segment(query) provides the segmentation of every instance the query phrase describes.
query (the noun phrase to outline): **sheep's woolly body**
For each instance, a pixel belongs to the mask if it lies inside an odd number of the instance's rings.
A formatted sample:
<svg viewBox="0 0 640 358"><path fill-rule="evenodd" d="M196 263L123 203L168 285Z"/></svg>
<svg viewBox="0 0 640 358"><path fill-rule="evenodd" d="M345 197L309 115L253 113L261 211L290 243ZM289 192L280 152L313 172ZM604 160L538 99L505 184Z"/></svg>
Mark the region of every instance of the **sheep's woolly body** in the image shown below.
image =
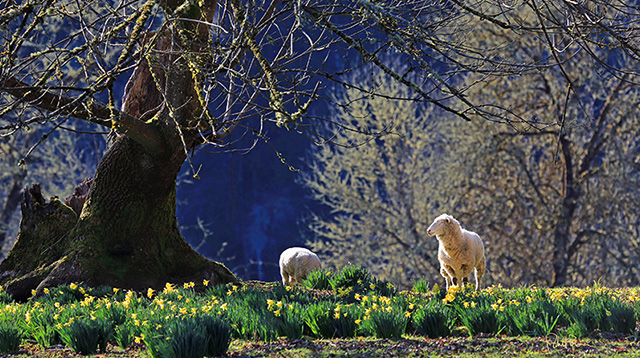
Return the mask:
<svg viewBox="0 0 640 358"><path fill-rule="evenodd" d="M317 255L306 248L294 247L284 250L280 256L279 263L283 285L293 285L297 283L301 283L304 278L313 271L321 268L321 264Z"/></svg>
<svg viewBox="0 0 640 358"><path fill-rule="evenodd" d="M446 214L442 214L436 218L427 231L429 235L435 235L439 242L438 258L441 266L440 274L445 278L447 290L451 282L452 285L462 286L466 283L471 272L475 270L475 283L476 291L479 287L479 283L484 274L485 266L484 246L481 238L474 232L468 231L462 228L457 220L451 216Z"/></svg>

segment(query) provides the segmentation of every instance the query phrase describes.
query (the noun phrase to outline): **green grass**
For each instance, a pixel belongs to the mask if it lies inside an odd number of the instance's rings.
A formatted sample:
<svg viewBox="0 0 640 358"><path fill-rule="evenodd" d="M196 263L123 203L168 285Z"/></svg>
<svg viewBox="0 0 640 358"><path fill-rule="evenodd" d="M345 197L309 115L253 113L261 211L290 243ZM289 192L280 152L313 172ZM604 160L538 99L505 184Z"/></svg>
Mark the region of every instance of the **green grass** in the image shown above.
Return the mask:
<svg viewBox="0 0 640 358"><path fill-rule="evenodd" d="M212 287L206 283L168 284L163 290L138 292L106 288L94 289L73 284L51 289L42 296L33 297L25 303L7 301L0 309L0 324L20 327L23 345L41 348L63 342L78 352L113 351L136 352L134 357L179 354L197 357L204 355L196 348L216 340L217 351L239 352L254 349L268 355L274 352L296 357L347 356L341 349L353 356L385 356L388 351L410 357L435 356L448 353L490 356L542 356L558 350L564 356L626 355L624 347L612 347L614 340L604 340L606 352L582 343L589 339L612 337L639 349L640 288L613 289L601 287L550 289L531 287L508 289L493 286L479 291L454 289L444 292L437 286L421 281L410 291L398 292L392 284L372 277L362 267L352 266L337 274L323 272L311 280L321 282L325 289L309 289L302 285L291 287L276 283L253 283ZM199 320L210 321L212 334L185 329L180 322L188 326ZM99 336L109 341L109 345L93 342Z"/></svg>

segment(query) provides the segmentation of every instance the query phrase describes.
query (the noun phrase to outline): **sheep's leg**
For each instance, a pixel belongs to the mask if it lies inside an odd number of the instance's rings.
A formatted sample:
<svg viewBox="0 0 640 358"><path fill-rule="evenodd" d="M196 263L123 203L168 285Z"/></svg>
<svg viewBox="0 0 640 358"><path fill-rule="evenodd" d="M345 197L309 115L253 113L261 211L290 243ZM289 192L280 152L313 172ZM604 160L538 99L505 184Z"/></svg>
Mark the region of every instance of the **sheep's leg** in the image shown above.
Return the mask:
<svg viewBox="0 0 640 358"><path fill-rule="evenodd" d="M457 276L453 279L454 281L454 286L458 286L460 288L464 288L464 283L466 278L462 276Z"/></svg>
<svg viewBox="0 0 640 358"><path fill-rule="evenodd" d="M461 269L455 270L454 270L452 266L448 265L444 268L449 276L450 281L452 286L456 286L459 287L462 279L460 276Z"/></svg>
<svg viewBox="0 0 640 358"><path fill-rule="evenodd" d="M283 285L288 285L289 283L290 278L287 272L283 270L281 270L281 274Z"/></svg>
<svg viewBox="0 0 640 358"><path fill-rule="evenodd" d="M475 270L476 286L476 290L479 290L479 283L481 279L484 275L485 269L485 261L483 260L476 266Z"/></svg>
<svg viewBox="0 0 640 358"><path fill-rule="evenodd" d="M446 290L448 291L449 287L449 280L451 276L450 277L449 273L444 266L442 266L440 272L441 276L445 279Z"/></svg>
<svg viewBox="0 0 640 358"><path fill-rule="evenodd" d="M460 288L465 288L467 283L468 283L468 278L471 270L469 265L461 265L459 270L457 271L458 275L458 281L460 284Z"/></svg>

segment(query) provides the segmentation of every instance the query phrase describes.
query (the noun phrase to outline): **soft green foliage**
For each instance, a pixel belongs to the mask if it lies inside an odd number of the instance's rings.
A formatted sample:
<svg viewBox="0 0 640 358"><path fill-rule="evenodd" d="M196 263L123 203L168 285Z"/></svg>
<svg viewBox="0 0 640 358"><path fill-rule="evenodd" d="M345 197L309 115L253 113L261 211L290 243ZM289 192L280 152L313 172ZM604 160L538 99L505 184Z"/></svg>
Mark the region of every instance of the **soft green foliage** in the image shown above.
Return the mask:
<svg viewBox="0 0 640 358"><path fill-rule="evenodd" d="M69 323L61 326L58 331L64 344L72 348L75 352L83 355L94 354L98 351L102 352L106 352L107 342L113 337L113 332L112 323L104 319L92 318L84 318L76 319Z"/></svg>
<svg viewBox="0 0 640 358"><path fill-rule="evenodd" d="M636 321L634 309L628 305L616 301L612 303L612 304L609 308L610 315L608 315L609 324L614 332L619 333L625 334L629 334L633 333L636 327L637 321Z"/></svg>
<svg viewBox="0 0 640 358"><path fill-rule="evenodd" d="M202 316L197 316L195 320L191 322L197 326L204 327L208 342L206 347L206 351L205 355L210 357L213 356L218 356L225 353L228 349L231 341L231 329L229 323L221 319L221 318L209 315L204 315Z"/></svg>
<svg viewBox="0 0 640 358"><path fill-rule="evenodd" d="M275 321L278 328L278 336L285 337L289 339L298 339L302 337L304 332L305 326L304 314L301 305L296 303L291 303L278 307L273 307L272 311L276 310L280 312L276 315Z"/></svg>
<svg viewBox="0 0 640 358"><path fill-rule="evenodd" d="M334 304L330 302L320 302L322 303L313 304L307 307L305 311L305 320L314 336L321 338L343 338L354 337L358 326L356 322L360 315L357 309L352 306L343 306L339 304Z"/></svg>
<svg viewBox="0 0 640 358"><path fill-rule="evenodd" d="M578 319L569 326L562 330L561 334L571 337L578 338L578 339L586 337L591 331L589 330L587 326L583 320Z"/></svg>
<svg viewBox="0 0 640 358"><path fill-rule="evenodd" d="M100 318L104 319L112 323L112 325L117 326L123 325L127 319L127 313L125 308L121 306L112 304L108 305L104 304L106 305L102 305L95 311L94 316Z"/></svg>
<svg viewBox="0 0 640 358"><path fill-rule="evenodd" d="M77 352L104 351L107 340L125 349L135 343L145 342L151 356L201 357L225 354L232 339L268 342L281 338L292 339L316 338L320 339L366 337L397 339L408 334L432 338L484 333L542 337L555 335L582 337L608 332L629 336L634 334L640 299L640 288L610 289L598 285L581 289L546 289L535 287L521 287L514 289L491 286L482 290L452 288L445 294L435 284L433 290L423 293L389 290L388 296L376 291L374 282L382 282L360 267L351 267L339 274L327 273L331 278L347 273L340 281L344 284L336 290L310 290L300 286L283 286L280 282L266 284L261 287L252 284L219 286L197 293L192 282L179 287L170 283L161 291L132 292L115 289L96 291L74 285L50 291L23 304L11 302L0 309L0 326L19 327L25 338L46 346L62 341ZM71 291L85 291L83 300L70 300ZM371 285L366 290L361 283L363 279ZM95 291L101 297L88 294Z"/></svg>
<svg viewBox="0 0 640 358"><path fill-rule="evenodd" d="M324 290L331 289L330 271L323 269L319 269L321 270L316 270L310 273L303 281L303 285L309 289L313 289Z"/></svg>
<svg viewBox="0 0 640 358"><path fill-rule="evenodd" d="M41 346L46 347L60 342L60 337L55 327L56 322L55 317L57 311L55 307L50 305L44 305L39 307L34 307L28 310L24 315L25 319L18 321L18 324L28 336L32 338Z"/></svg>
<svg viewBox="0 0 640 358"><path fill-rule="evenodd" d="M419 309L413 314L412 319L413 326L417 334L431 338L444 337L450 335L452 330L454 321L450 310L442 305L437 303L431 303Z"/></svg>
<svg viewBox="0 0 640 358"><path fill-rule="evenodd" d="M173 321L158 329L150 330L146 335L144 341L152 358L201 358L205 356L208 348L208 339L205 327L196 325L194 321L187 319Z"/></svg>
<svg viewBox="0 0 640 358"><path fill-rule="evenodd" d="M266 341L271 341L277 338L278 331L278 327L274 324L275 320L274 314L269 311L268 298L257 289L244 287L242 291L237 291L237 286L233 286L227 291L228 301L228 309L225 310L225 316L232 324L232 333L235 338Z"/></svg>
<svg viewBox="0 0 640 358"><path fill-rule="evenodd" d="M488 333L497 334L503 331L505 327L500 324L502 312L497 309L487 300L482 300L473 307L465 308L458 307L458 313L459 319L466 328L471 336L481 333Z"/></svg>
<svg viewBox="0 0 640 358"><path fill-rule="evenodd" d="M134 331L130 324L126 324L117 325L114 329L114 338L118 346L123 349L126 349L131 346L134 342Z"/></svg>
<svg viewBox="0 0 640 358"><path fill-rule="evenodd" d="M364 317L361 325L361 329L368 333L368 334L380 339L399 339L405 331L407 325L408 319L402 311L394 310L386 310L373 310L368 316Z"/></svg>
<svg viewBox="0 0 640 358"><path fill-rule="evenodd" d="M20 348L20 344L22 340L22 335L19 329L12 324L6 321L2 321L0 324L0 353L4 354L17 352Z"/></svg>
<svg viewBox="0 0 640 358"><path fill-rule="evenodd" d="M163 323L165 324L156 323L155 327L150 326L144 334L144 341L152 357L199 358L206 356L210 357L222 355L227 351L231 340L231 329L230 324L218 317L209 315L200 315L193 317L183 317Z"/></svg>
<svg viewBox="0 0 640 358"><path fill-rule="evenodd" d="M548 336L554 329L560 317L555 308L550 302L544 301L536 300L531 302L514 304L509 305L504 316L505 323L509 329L509 333L513 335Z"/></svg>
<svg viewBox="0 0 640 358"><path fill-rule="evenodd" d="M559 304L564 320L570 325L566 332L572 336L581 337L595 330L606 331L612 330L619 333L630 334L634 329L636 325L636 320L633 308L626 303L622 303L606 289L596 285L592 290L586 291L579 291L569 298L560 302Z"/></svg>
<svg viewBox="0 0 640 358"><path fill-rule="evenodd" d="M71 284L58 286L54 289L46 289L43 294L32 298L32 301L44 303L47 302L57 302L62 305L75 303L83 300L88 295L98 297L92 288L85 286L87 285L73 283Z"/></svg>
<svg viewBox="0 0 640 358"><path fill-rule="evenodd" d="M7 304L13 301L12 297L5 291L1 289L0 290L0 304Z"/></svg>
<svg viewBox="0 0 640 358"><path fill-rule="evenodd" d="M430 290L428 282L424 279L420 279L414 283L411 290L412 292L421 293L428 293Z"/></svg>
<svg viewBox="0 0 640 358"><path fill-rule="evenodd" d="M338 273L330 277L330 281L331 287L335 290L351 287L358 291L371 285L371 276L367 269L364 268L359 265L351 265L345 267Z"/></svg>

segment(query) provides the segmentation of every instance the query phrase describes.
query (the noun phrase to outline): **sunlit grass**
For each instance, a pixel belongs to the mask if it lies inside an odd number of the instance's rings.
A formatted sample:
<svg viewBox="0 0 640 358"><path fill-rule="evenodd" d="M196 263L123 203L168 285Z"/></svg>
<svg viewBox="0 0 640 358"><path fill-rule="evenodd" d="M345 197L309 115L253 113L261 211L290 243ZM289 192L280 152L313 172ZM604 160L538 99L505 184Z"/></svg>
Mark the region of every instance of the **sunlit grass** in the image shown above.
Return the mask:
<svg viewBox="0 0 640 358"><path fill-rule="evenodd" d="M275 284L262 287L241 284L212 287L208 281L179 284L168 283L161 289L137 292L115 288L92 289L81 284L72 284L46 290L22 304L6 299L0 311L0 325L20 328L23 339L33 340L43 347L63 343L81 353L104 351L106 339L124 349L134 344L147 344L151 356L164 356L170 351L199 356L201 350L190 346L212 344L211 351L226 351L230 340L269 342L277 339L366 337L396 339L409 336L434 337L461 337L483 333L513 336L585 338L607 332L637 341L640 310L640 288L609 288L599 285L583 288L548 289L533 286L508 289L495 285L478 291L453 287L444 293L436 284L431 288L423 281L416 290L399 292L389 283L376 280L358 266L339 274L324 274L334 279L331 290L307 289L302 285L292 287ZM196 332L183 328L206 320L213 328ZM12 341L3 342L0 336L0 346L15 347Z"/></svg>

